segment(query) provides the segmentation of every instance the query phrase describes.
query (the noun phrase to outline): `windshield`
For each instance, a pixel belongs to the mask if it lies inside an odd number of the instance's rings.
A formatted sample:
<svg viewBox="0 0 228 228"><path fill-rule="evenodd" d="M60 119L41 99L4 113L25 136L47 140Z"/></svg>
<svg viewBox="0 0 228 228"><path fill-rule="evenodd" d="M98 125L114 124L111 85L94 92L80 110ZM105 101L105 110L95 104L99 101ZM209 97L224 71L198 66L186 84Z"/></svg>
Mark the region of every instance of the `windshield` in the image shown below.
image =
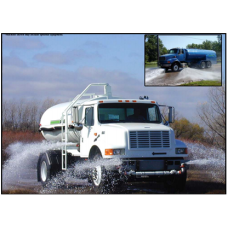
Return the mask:
<svg viewBox="0 0 228 228"><path fill-rule="evenodd" d="M171 49L169 52L169 54L174 54L178 52L178 49Z"/></svg>
<svg viewBox="0 0 228 228"><path fill-rule="evenodd" d="M98 119L100 123L126 122L145 123L159 123L161 122L161 118L159 109L157 105L153 104L149 104L125 103L103 103L105 104L100 104L98 108Z"/></svg>

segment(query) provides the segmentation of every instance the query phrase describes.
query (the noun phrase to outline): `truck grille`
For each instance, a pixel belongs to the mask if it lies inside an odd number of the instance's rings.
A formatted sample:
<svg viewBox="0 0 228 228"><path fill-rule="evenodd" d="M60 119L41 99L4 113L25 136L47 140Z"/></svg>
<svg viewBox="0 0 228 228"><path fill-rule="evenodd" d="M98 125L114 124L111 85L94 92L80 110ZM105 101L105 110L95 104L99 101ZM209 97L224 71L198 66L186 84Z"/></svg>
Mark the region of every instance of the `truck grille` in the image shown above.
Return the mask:
<svg viewBox="0 0 228 228"><path fill-rule="evenodd" d="M129 132L130 142L130 148L166 148L170 147L170 142L169 131L131 131Z"/></svg>
<svg viewBox="0 0 228 228"><path fill-rule="evenodd" d="M160 62L161 61L165 61L167 59L164 57L159 57Z"/></svg>

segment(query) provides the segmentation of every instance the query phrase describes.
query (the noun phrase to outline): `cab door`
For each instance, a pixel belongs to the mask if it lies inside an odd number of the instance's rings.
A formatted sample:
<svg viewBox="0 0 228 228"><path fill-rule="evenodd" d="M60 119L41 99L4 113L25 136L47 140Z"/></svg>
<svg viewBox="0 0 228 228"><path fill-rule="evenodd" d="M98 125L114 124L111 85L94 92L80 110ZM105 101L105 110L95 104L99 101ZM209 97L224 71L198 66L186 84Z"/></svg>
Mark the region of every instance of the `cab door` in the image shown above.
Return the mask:
<svg viewBox="0 0 228 228"><path fill-rule="evenodd" d="M89 152L92 145L93 145L94 135L94 107L92 106L84 106L83 114L84 118L83 125L84 125L82 131L81 130L80 147L80 151L81 157L88 157Z"/></svg>
<svg viewBox="0 0 228 228"><path fill-rule="evenodd" d="M179 49L178 52L178 60L181 62L185 62L186 58L186 54L184 49Z"/></svg>

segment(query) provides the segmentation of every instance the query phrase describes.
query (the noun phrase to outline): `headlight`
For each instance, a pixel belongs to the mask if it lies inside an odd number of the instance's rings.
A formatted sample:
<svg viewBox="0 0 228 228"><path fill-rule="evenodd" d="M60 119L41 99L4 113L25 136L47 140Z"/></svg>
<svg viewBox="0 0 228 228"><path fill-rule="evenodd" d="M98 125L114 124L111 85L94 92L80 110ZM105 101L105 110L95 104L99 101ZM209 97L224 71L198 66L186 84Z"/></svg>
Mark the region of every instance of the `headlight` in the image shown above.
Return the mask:
<svg viewBox="0 0 228 228"><path fill-rule="evenodd" d="M105 155L125 155L125 149L105 149Z"/></svg>
<svg viewBox="0 0 228 228"><path fill-rule="evenodd" d="M187 153L187 148L176 148L176 154L187 154L188 152Z"/></svg>

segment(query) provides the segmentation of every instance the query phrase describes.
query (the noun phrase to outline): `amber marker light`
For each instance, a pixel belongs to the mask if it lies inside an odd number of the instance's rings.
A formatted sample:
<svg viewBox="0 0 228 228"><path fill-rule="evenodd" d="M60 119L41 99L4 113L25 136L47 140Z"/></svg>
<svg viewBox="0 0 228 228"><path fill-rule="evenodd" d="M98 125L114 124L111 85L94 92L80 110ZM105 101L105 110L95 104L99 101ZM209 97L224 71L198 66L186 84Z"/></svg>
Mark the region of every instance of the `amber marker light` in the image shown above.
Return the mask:
<svg viewBox="0 0 228 228"><path fill-rule="evenodd" d="M129 100L125 100L125 102L129 102Z"/></svg>
<svg viewBox="0 0 228 228"><path fill-rule="evenodd" d="M138 102L135 100L131 101L134 102Z"/></svg>
<svg viewBox="0 0 228 228"><path fill-rule="evenodd" d="M94 133L95 136L97 136L97 133Z"/></svg>
<svg viewBox="0 0 228 228"><path fill-rule="evenodd" d="M113 149L105 149L105 155L113 155Z"/></svg>
<svg viewBox="0 0 228 228"><path fill-rule="evenodd" d="M151 101L151 103L155 104L156 102L155 101Z"/></svg>
<svg viewBox="0 0 228 228"><path fill-rule="evenodd" d="M122 100L118 100L118 102L122 102Z"/></svg>
<svg viewBox="0 0 228 228"><path fill-rule="evenodd" d="M103 101L99 101L99 103L103 103Z"/></svg>

